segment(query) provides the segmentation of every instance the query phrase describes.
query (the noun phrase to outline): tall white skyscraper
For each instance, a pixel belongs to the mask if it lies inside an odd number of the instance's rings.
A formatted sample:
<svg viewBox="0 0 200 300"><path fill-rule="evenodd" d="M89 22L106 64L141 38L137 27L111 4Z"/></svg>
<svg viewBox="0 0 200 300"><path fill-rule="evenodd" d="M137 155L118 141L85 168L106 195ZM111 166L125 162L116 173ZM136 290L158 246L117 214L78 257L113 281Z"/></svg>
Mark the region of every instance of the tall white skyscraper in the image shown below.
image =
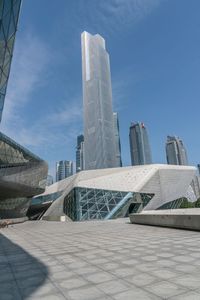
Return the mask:
<svg viewBox="0 0 200 300"><path fill-rule="evenodd" d="M85 169L96 169L116 167L117 165L113 120L112 101L112 94L111 81L109 55L105 48L105 40L98 34L92 35L87 32L83 32L81 36L82 50L82 67L83 89L83 99L84 121L84 137Z"/></svg>

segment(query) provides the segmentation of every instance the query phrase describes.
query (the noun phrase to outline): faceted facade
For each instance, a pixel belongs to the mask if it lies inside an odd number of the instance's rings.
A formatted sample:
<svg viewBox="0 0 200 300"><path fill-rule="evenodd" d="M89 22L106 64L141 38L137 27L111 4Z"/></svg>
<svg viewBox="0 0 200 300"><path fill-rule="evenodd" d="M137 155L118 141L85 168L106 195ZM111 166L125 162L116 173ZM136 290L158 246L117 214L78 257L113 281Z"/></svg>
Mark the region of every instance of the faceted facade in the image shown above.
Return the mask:
<svg viewBox="0 0 200 300"><path fill-rule="evenodd" d="M151 164L152 162L151 151L148 136L147 130L144 124L145 123L135 123L137 124L132 123L130 127L129 136L130 145L131 161L132 165L140 165Z"/></svg>
<svg viewBox="0 0 200 300"><path fill-rule="evenodd" d="M72 221L98 219L109 219L127 216L128 213L162 208L162 206L173 201L187 196L190 183L196 171L196 167L163 165L153 165L140 166L103 169L96 170L82 171L70 177L56 183L46 188L45 193L34 198L44 202L51 201L51 205L44 214L44 219L58 219L62 216L68 216ZM180 200L172 203L173 208L180 204Z"/></svg>
<svg viewBox="0 0 200 300"><path fill-rule="evenodd" d="M83 32L81 36L82 46L82 68L83 90L84 129L84 138L85 160L85 170L96 169L111 168L117 166L113 121L112 98L111 78L110 69L109 55L106 50L105 45L105 40L98 34L92 35L87 32Z"/></svg>
<svg viewBox="0 0 200 300"><path fill-rule="evenodd" d="M20 218L25 216L30 203L32 197L43 192L45 188L48 168L46 162L41 159L0 132L0 135L0 205L0 218Z"/></svg>
<svg viewBox="0 0 200 300"><path fill-rule="evenodd" d="M119 130L119 124L118 115L115 111L113 114L114 130L115 141L116 151L116 156L117 166L120 167L122 166L121 151L121 146Z"/></svg>
<svg viewBox="0 0 200 300"><path fill-rule="evenodd" d="M169 136L167 137L166 148L166 152L167 162L168 164L181 165L188 165L187 153L182 141L179 137L173 136Z"/></svg>
<svg viewBox="0 0 200 300"><path fill-rule="evenodd" d="M9 75L12 57L17 27L19 12L20 10L21 0L0 0L0 123L1 121L3 108L4 104L4 100L6 92Z"/></svg>

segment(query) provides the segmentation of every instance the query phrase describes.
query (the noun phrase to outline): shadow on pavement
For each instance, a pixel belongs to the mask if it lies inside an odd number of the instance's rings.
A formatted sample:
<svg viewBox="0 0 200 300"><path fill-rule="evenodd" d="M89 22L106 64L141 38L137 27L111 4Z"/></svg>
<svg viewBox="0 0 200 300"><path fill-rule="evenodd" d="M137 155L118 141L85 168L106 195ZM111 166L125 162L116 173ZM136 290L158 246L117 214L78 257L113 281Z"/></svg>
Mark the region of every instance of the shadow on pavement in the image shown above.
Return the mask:
<svg viewBox="0 0 200 300"><path fill-rule="evenodd" d="M32 256L18 245L12 242L2 234L0 232L0 299L6 300L7 299L12 299L16 300L21 299L25 299L33 294L43 285L48 275L48 271L46 266L36 258Z"/></svg>

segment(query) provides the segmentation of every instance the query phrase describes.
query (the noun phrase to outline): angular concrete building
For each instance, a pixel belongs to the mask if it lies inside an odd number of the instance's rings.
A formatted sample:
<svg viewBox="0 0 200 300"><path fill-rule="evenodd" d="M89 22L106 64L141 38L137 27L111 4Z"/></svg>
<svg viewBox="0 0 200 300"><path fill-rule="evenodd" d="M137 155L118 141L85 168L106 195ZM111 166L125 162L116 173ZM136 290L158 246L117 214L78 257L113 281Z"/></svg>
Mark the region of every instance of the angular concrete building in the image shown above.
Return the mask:
<svg viewBox="0 0 200 300"><path fill-rule="evenodd" d="M47 173L48 168L46 162L41 159L32 153L9 138L5 134L0 133L0 219L13 218L21 218L25 217L30 203L33 196L39 194L45 190L46 181Z"/></svg>
<svg viewBox="0 0 200 300"><path fill-rule="evenodd" d="M196 167L182 166L160 165L149 165L129 167L84 171L78 173L66 179L56 183L46 189L44 193L35 198L36 202L38 198L42 203L52 201L52 204L44 214L45 219L58 219L62 216L67 216L74 221L78 221L96 219L109 219L126 216L132 212L138 212L142 210L146 210L170 208L176 208L180 206L182 199L186 195L190 183L196 171Z"/></svg>

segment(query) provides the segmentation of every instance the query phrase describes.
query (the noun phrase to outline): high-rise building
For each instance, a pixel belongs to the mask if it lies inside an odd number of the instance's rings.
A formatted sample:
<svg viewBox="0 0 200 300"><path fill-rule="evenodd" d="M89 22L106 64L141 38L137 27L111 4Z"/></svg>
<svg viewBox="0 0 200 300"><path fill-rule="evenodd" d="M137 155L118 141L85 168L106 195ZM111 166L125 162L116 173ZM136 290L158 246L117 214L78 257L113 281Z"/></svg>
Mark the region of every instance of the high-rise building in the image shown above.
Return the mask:
<svg viewBox="0 0 200 300"><path fill-rule="evenodd" d="M105 40L98 34L92 35L87 32L83 32L81 36L82 48L82 68L83 90L84 129L84 144L85 166L85 170L92 169L111 168L117 166L115 150L115 142L113 122L112 99L111 77L110 70L109 54L107 52L105 46Z"/></svg>
<svg viewBox="0 0 200 300"><path fill-rule="evenodd" d="M167 162L168 164L179 165L188 165L188 162L186 150L183 144L183 142L179 137L173 136L167 136L166 149L166 154Z"/></svg>
<svg viewBox="0 0 200 300"><path fill-rule="evenodd" d="M145 123L141 123L137 122L139 123L132 123L130 127L129 136L130 145L131 161L132 165L138 165L151 164L152 162L151 151L148 136L147 130L144 124Z"/></svg>
<svg viewBox="0 0 200 300"><path fill-rule="evenodd" d="M199 175L200 175L200 164L198 164L197 167Z"/></svg>
<svg viewBox="0 0 200 300"><path fill-rule="evenodd" d="M120 135L119 132L119 123L118 116L117 112L114 112L113 114L114 130L115 139L116 153L117 166L121 167L122 166L121 151Z"/></svg>
<svg viewBox="0 0 200 300"><path fill-rule="evenodd" d="M15 35L17 30L17 26L20 8L21 0L14 0L16 1L8 0L1 0L0 3L0 121L1 123L2 114L6 92L10 69L12 58L15 39Z"/></svg>
<svg viewBox="0 0 200 300"><path fill-rule="evenodd" d="M82 170L84 170L84 137L83 135L79 135L78 137L77 135L77 139L76 156L76 172L78 172Z"/></svg>
<svg viewBox="0 0 200 300"><path fill-rule="evenodd" d="M47 177L46 182L46 186L49 186L53 184L53 176L52 176L48 174Z"/></svg>
<svg viewBox="0 0 200 300"><path fill-rule="evenodd" d="M72 175L73 175L73 162L71 161L63 160L56 163L56 181L59 181L68 177Z"/></svg>

